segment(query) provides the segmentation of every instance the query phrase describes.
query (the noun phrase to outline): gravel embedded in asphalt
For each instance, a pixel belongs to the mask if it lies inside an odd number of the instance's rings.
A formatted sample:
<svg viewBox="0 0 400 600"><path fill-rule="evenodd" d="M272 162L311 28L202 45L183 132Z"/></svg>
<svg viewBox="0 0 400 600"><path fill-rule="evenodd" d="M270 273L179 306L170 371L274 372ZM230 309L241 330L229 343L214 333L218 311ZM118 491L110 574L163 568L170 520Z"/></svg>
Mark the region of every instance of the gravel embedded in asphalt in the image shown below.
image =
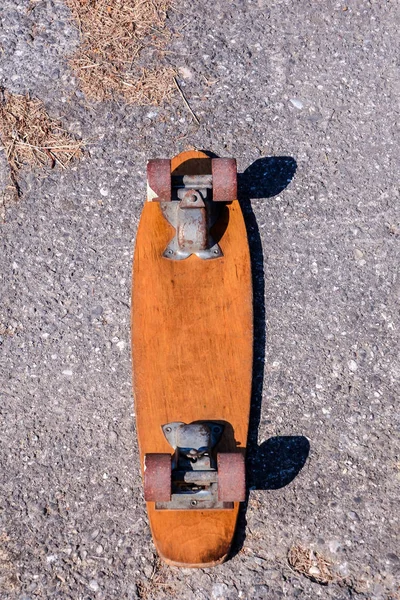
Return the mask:
<svg viewBox="0 0 400 600"><path fill-rule="evenodd" d="M22 199L7 206L1 230L0 290L1 400L0 586L2 598L162 599L361 598L384 600L397 597L399 583L398 516L399 463L397 398L399 391L399 169L396 130L398 87L397 56L399 13L395 3L306 1L184 1L169 16L169 27L174 33L165 59L177 69L179 85L200 123L198 127L178 93L169 105L141 107L92 103L84 98L66 62L80 40L62 1L3 0L0 10L0 82L8 91L40 97L51 115L62 119L66 130L87 140L90 154L69 169L21 174ZM129 316L132 250L146 187L145 170L148 158L167 157L192 147L238 158L240 195L246 216L253 259L256 346L253 407L249 452L249 501L241 517L232 560L212 570L169 569L157 561L147 522L139 470L131 385ZM325 587L290 569L286 555L293 544L315 549L330 561L339 578ZM0 160L0 183L6 182L4 159Z"/></svg>

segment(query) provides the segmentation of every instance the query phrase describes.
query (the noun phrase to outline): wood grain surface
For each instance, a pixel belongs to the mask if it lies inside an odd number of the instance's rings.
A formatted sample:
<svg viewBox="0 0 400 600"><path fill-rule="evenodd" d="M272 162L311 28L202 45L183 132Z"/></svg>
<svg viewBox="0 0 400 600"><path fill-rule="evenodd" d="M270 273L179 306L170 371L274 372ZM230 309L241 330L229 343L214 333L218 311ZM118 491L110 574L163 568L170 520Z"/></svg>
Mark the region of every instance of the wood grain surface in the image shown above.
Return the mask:
<svg viewBox="0 0 400 600"><path fill-rule="evenodd" d="M194 255L182 261L169 260L161 256L175 231L164 218L157 202L146 202L137 233L133 272L132 303L132 348L135 409L142 470L144 454L156 452L173 452L163 435L161 425L173 421L217 420L225 423L225 432L217 450L245 449L248 429L252 374L252 294L249 249L242 213L237 200L223 207L223 214L212 232L223 250L223 257L212 260L202 260ZM168 563L181 566L210 566L223 561L229 553L238 514L238 502L229 510L156 510L154 503L148 502L147 509L154 541L160 556ZM192 151L180 154L172 160L172 173L177 174L211 172L210 160L204 153Z"/></svg>

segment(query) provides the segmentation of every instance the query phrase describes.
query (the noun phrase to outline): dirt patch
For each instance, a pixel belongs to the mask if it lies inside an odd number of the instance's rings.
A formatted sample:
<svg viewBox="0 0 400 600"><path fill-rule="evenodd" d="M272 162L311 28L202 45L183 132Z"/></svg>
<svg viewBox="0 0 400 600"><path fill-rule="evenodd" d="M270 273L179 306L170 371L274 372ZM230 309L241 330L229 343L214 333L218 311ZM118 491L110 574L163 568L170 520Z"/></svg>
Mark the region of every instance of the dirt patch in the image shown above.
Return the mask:
<svg viewBox="0 0 400 600"><path fill-rule="evenodd" d="M2 193L8 198L13 194L19 197L20 193L18 178L20 170L25 167L36 168L48 167L52 168L58 166L65 170L72 161L82 157L84 143L73 138L62 126L61 122L50 117L41 101L28 95L13 95L2 89L0 104L0 138L10 170L10 182Z"/></svg>
<svg viewBox="0 0 400 600"><path fill-rule="evenodd" d="M8 549L9 537L4 533L0 533L0 589L2 589L4 593L10 593L16 590L18 583L18 577L15 563L16 559L16 555Z"/></svg>
<svg viewBox="0 0 400 600"><path fill-rule="evenodd" d="M171 4L170 0L102 0L65 0L79 28L82 41L69 63L77 76L82 90L87 98L97 101L112 100L122 100L129 104L158 104L169 97L174 89L173 70L166 66L160 66L169 32L165 26L167 11ZM156 64L145 68L140 66L137 59L145 48L152 54L148 62Z"/></svg>
<svg viewBox="0 0 400 600"><path fill-rule="evenodd" d="M163 597L168 598L172 598L176 596L176 591L171 583L167 581L168 567L157 557L156 557L150 577L146 580L137 580L136 585L136 589L137 595L140 600L150 600L162 590Z"/></svg>

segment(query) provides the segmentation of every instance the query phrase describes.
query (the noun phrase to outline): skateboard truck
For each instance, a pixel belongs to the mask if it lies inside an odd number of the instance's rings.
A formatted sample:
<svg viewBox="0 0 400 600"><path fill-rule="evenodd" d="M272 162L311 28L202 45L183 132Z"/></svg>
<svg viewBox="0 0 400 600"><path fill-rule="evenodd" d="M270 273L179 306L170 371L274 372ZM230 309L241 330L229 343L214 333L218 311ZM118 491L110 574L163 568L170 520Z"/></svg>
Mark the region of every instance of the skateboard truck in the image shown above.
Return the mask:
<svg viewBox="0 0 400 600"><path fill-rule="evenodd" d="M194 254L203 259L215 259L223 256L222 250L212 237L211 229L220 215L220 202L230 202L237 197L237 182L236 161L232 159L211 159L211 174L195 175L171 175L171 165L168 159L150 160L147 167L148 201L155 201L160 202L162 212L167 221L175 228L175 235L168 245L163 254L165 258L176 260L182 260Z"/></svg>
<svg viewBox="0 0 400 600"><path fill-rule="evenodd" d="M172 510L205 509L232 509L235 501L244 501L245 494L244 459L241 453L219 453L215 456L215 447L223 435L224 426L218 422L208 421L202 421L189 424L181 422L172 422L162 426L165 437L174 450L174 454L147 454L145 460L145 500L155 502L155 508L159 510L166 509Z"/></svg>
<svg viewBox="0 0 400 600"><path fill-rule="evenodd" d="M219 246L212 238L210 230L218 218L220 207L207 200L206 195L202 189L189 189L178 190L179 202L161 202L161 210L167 221L175 228L176 232L163 254L165 258L176 260L182 260L194 254L203 259L219 258L223 255Z"/></svg>

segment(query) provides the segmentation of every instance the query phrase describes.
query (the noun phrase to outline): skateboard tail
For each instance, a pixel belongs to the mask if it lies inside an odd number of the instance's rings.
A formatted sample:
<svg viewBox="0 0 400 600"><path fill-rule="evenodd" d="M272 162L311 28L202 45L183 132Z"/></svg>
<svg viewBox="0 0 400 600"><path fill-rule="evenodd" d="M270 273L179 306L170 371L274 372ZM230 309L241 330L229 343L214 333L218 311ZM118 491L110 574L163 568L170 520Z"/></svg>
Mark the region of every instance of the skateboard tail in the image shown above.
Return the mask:
<svg viewBox="0 0 400 600"><path fill-rule="evenodd" d="M201 568L214 566L222 563L228 558L234 536L239 506L236 502L234 507L225 518L221 518L221 511L178 511L170 511L168 515L158 515L153 506L148 505L148 509L154 542L158 553L163 560L173 566ZM163 532L169 525L176 534L167 538Z"/></svg>

